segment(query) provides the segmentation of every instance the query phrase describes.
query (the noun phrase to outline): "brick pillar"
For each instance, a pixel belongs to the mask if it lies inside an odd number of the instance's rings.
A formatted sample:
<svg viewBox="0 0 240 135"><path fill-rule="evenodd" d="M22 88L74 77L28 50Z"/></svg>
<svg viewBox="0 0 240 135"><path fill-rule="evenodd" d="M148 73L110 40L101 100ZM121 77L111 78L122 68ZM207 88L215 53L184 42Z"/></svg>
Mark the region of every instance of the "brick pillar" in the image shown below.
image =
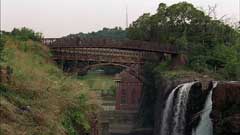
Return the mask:
<svg viewBox="0 0 240 135"><path fill-rule="evenodd" d="M115 106L116 110L120 110L121 98L121 84L120 83L122 82L118 81L114 81L116 82L116 102Z"/></svg>

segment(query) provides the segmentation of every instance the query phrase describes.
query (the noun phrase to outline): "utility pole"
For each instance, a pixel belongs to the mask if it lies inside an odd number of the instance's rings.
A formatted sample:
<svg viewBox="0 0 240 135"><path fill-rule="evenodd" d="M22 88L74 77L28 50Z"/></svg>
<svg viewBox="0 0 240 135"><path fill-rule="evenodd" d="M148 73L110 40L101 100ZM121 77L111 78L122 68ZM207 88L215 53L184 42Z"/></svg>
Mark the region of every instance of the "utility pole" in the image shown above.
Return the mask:
<svg viewBox="0 0 240 135"><path fill-rule="evenodd" d="M128 5L126 3L126 28L128 28Z"/></svg>

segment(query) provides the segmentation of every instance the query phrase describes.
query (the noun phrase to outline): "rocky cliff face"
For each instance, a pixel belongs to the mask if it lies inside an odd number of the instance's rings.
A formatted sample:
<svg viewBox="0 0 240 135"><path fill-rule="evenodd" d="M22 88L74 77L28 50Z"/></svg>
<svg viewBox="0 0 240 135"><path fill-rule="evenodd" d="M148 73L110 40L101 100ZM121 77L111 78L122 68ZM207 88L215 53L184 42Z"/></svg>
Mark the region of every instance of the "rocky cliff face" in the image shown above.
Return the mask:
<svg viewBox="0 0 240 135"><path fill-rule="evenodd" d="M163 111L166 100L169 94L176 86L183 83L190 82L198 80L200 80L200 82L196 82L192 87L189 94L190 98L189 99L187 112L186 119L186 123L188 123L186 126L186 135L191 134L191 131L194 126L195 128L199 121L199 116L196 117L195 114L200 111L203 107L206 96L211 88L212 87L209 83L212 78L206 78L202 76L196 76L198 77L194 78L191 76L187 76L181 79L170 79L164 78L158 79L157 83L156 81L157 87L157 95L154 112L154 135L160 135L161 124L162 116Z"/></svg>
<svg viewBox="0 0 240 135"><path fill-rule="evenodd" d="M153 135L161 135L161 133L164 135L161 128L162 118L163 113L170 112L172 117L176 103L175 103L177 95L179 90L174 89L180 84L191 82L195 82L191 87L189 91L187 102L187 108L185 111L185 121L184 135L192 135L192 132L199 133L196 135L208 135L206 134L201 134L203 130L205 131L213 131L215 135L233 135L240 134L239 129L240 131L240 82L218 82L216 89L215 87L214 78L208 75L198 74L199 73L178 70L174 71L161 72L158 70L153 70L151 65L147 66L144 77L147 78L144 84L143 91L143 95L141 99L141 105L138 118L137 124L140 124L136 127L145 128L153 128ZM166 105L166 101L168 104L173 104L173 106L167 107L173 109L170 111L164 111ZM168 119L164 119L164 124L174 124L174 122L167 122L172 120ZM172 102L168 102L170 98L171 96ZM172 135L171 131L167 135ZM204 127L210 127L208 130ZM171 125L167 128L171 129ZM206 125L206 120L209 124ZM212 132L208 132L209 134Z"/></svg>
<svg viewBox="0 0 240 135"><path fill-rule="evenodd" d="M217 86L213 91L213 98L212 96L213 106L212 116L214 131L214 135L239 135L240 133L240 82L222 82L217 85Z"/></svg>
<svg viewBox="0 0 240 135"><path fill-rule="evenodd" d="M213 129L214 135L236 135L240 134L240 82L219 82L217 86L213 91L212 100L213 104L213 108L211 116L213 123ZM186 118L185 135L191 135L192 130L199 124L201 111L203 109L207 96L213 87L213 83L209 80L212 80L208 78L209 79L197 81L191 88L189 93L189 97L186 114ZM155 105L154 120L154 135L160 135L162 115L166 99L171 91L179 84L194 80L187 78L179 80L173 80L163 79L159 80L158 85L158 92Z"/></svg>

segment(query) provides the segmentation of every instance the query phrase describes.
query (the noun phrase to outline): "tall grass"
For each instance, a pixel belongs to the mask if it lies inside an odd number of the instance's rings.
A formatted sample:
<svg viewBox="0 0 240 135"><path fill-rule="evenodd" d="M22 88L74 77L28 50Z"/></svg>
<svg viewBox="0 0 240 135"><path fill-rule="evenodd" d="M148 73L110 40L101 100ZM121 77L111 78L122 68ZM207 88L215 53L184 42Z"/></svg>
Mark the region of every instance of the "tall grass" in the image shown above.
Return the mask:
<svg viewBox="0 0 240 135"><path fill-rule="evenodd" d="M1 92L0 99L0 120L0 130L1 134L14 135L30 135L34 134L41 135L48 135L53 134L60 135L69 134L69 131L66 127L66 120L71 117L69 114L69 110L74 110L81 115L81 119L77 119L79 128L82 128L81 132L89 129L88 113L95 109L95 95L88 91L88 85L83 81L75 79L76 77L67 76L52 63L54 63L50 58L50 54L48 49L39 43L30 40L26 41L21 41L11 36L4 36L6 43L4 49L4 62L1 66L9 66L12 70L11 78L9 83L1 84L0 91ZM86 101L78 100L82 96L86 97ZM72 125L69 125L79 134L76 128Z"/></svg>

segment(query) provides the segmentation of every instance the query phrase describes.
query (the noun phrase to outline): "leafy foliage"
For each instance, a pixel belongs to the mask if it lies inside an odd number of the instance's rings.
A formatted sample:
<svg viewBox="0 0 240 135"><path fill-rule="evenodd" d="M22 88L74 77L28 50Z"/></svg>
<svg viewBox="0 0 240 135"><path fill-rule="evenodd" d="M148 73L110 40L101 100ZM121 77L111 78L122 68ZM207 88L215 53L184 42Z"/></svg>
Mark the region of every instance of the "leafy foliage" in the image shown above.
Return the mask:
<svg viewBox="0 0 240 135"><path fill-rule="evenodd" d="M202 11L196 8L192 4L185 2L180 2L180 3L172 5L168 7L165 3L160 3L156 14L152 15L148 14L144 14L138 18L135 22L133 22L127 30L127 34L128 38L138 40L153 41L158 42L162 44L172 44L176 45L180 48L188 49L189 51L187 53L190 60L188 66L195 70L199 72L210 71L220 73L224 72L223 76L227 79L238 79L239 73L238 69L240 61L239 58L239 53L240 35L238 31L232 27L226 24L219 20L216 20L207 15Z"/></svg>
<svg viewBox="0 0 240 135"><path fill-rule="evenodd" d="M68 35L70 36L74 36L87 37L99 37L104 38L119 39L126 39L126 31L124 30L120 27L117 27L113 28L104 28L101 30L96 32L86 33L81 33Z"/></svg>
<svg viewBox="0 0 240 135"><path fill-rule="evenodd" d="M86 109L88 109L88 107L86 105L87 100L85 94L84 96L83 94L78 97L78 104L74 107L70 107L72 108L67 109L65 118L63 122L63 126L67 129L69 135L77 135L83 133L85 131L90 129L89 123L88 122L86 118Z"/></svg>
<svg viewBox="0 0 240 135"><path fill-rule="evenodd" d="M41 41L42 37L42 33L36 32L35 32L31 29L24 27L20 29L15 28L12 30L11 35L15 36L15 38L19 40L26 41L30 39L30 40L37 41Z"/></svg>
<svg viewBox="0 0 240 135"><path fill-rule="evenodd" d="M3 59L2 58L3 53L2 55L3 52L3 50L5 43L5 41L3 35L1 33L0 42L0 63Z"/></svg>
<svg viewBox="0 0 240 135"><path fill-rule="evenodd" d="M140 108L138 116L138 122L137 120L138 126L143 127L153 127L154 121L154 107L156 99L157 94L157 90L155 82L155 75L157 75L153 72L154 70L155 65L156 67L156 63L148 63L144 64L144 79L145 77L143 84L144 82L143 88L143 92L142 94Z"/></svg>

